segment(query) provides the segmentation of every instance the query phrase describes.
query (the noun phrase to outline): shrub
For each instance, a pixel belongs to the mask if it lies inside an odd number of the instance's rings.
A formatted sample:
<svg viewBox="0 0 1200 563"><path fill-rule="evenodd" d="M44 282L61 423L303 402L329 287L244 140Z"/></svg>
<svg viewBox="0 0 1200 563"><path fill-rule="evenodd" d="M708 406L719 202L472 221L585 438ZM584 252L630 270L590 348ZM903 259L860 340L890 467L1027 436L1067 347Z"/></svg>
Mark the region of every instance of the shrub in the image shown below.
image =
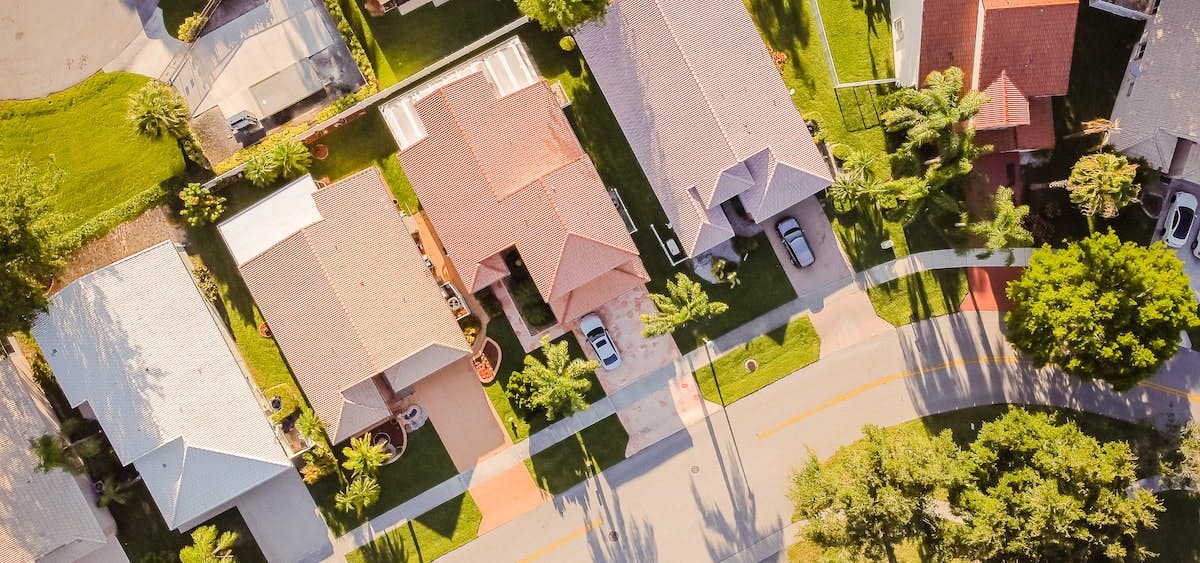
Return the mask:
<svg viewBox="0 0 1200 563"><path fill-rule="evenodd" d="M485 287L474 294L474 296L481 306L485 314L490 318L498 317L504 315L504 311L501 303L490 287Z"/></svg>
<svg viewBox="0 0 1200 563"><path fill-rule="evenodd" d="M342 37L368 85L374 85L378 83L374 70L364 49L346 18L338 0L323 0L331 16L334 20L339 33Z"/></svg>
<svg viewBox="0 0 1200 563"><path fill-rule="evenodd" d="M269 154L276 143L283 140L291 139L304 132L309 128L310 124L306 123L297 123L280 129L272 133L258 143L239 150L228 158L218 163L213 167L213 171L218 175L229 171L249 161L256 156Z"/></svg>
<svg viewBox="0 0 1200 563"><path fill-rule="evenodd" d="M514 276L509 287L515 304L525 320L531 327L538 328L553 324L556 320L552 311L543 299L532 279L524 277L518 278Z"/></svg>
<svg viewBox="0 0 1200 563"><path fill-rule="evenodd" d="M226 198L214 194L207 188L198 183L189 183L178 195L183 203L183 209L179 212L190 226L202 226L216 221L226 210L225 204Z"/></svg>
<svg viewBox="0 0 1200 563"><path fill-rule="evenodd" d="M246 179L254 185L258 187L266 187L272 184L279 177L278 168L274 160L270 154L263 154L252 157L247 163L243 173Z"/></svg>
<svg viewBox="0 0 1200 563"><path fill-rule="evenodd" d="M373 83L368 83L357 91L343 96L321 110L316 116L315 121L322 122L331 118L367 99L378 92L378 87Z"/></svg>
<svg viewBox="0 0 1200 563"><path fill-rule="evenodd" d="M568 35L563 37L559 41L559 45L562 50L569 52L575 50L577 46L576 40L572 36Z"/></svg>
<svg viewBox="0 0 1200 563"><path fill-rule="evenodd" d="M194 42L199 36L204 27L208 23L209 18L198 13L193 13L180 24L177 34L180 40L189 43Z"/></svg>
<svg viewBox="0 0 1200 563"><path fill-rule="evenodd" d="M741 236L735 236L732 242L732 246L735 252L740 256L746 256L758 248L759 244L758 238Z"/></svg>
<svg viewBox="0 0 1200 563"><path fill-rule="evenodd" d="M216 303L220 298L219 288L210 270L205 265L195 262L193 269L193 274L196 280L198 286L206 298L211 302Z"/></svg>
<svg viewBox="0 0 1200 563"><path fill-rule="evenodd" d="M479 318L474 315L469 315L458 321L459 325L463 332L464 336L469 344L474 344L475 341L482 327L482 324Z"/></svg>
<svg viewBox="0 0 1200 563"><path fill-rule="evenodd" d="M286 179L293 178L307 171L311 164L312 158L306 144L294 139L286 139L275 142L270 151L270 159L275 165L279 177Z"/></svg>

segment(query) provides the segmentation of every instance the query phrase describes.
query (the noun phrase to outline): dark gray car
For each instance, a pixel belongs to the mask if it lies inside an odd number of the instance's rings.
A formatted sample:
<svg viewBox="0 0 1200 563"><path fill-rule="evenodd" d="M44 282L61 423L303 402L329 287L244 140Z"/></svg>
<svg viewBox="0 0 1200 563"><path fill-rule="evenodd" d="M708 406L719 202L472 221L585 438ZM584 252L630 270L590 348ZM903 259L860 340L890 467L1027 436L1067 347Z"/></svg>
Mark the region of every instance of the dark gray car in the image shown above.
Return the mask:
<svg viewBox="0 0 1200 563"><path fill-rule="evenodd" d="M815 259L804 233L795 218L788 216L777 222L776 229L788 250L789 255L793 264L799 267L805 267L814 263Z"/></svg>

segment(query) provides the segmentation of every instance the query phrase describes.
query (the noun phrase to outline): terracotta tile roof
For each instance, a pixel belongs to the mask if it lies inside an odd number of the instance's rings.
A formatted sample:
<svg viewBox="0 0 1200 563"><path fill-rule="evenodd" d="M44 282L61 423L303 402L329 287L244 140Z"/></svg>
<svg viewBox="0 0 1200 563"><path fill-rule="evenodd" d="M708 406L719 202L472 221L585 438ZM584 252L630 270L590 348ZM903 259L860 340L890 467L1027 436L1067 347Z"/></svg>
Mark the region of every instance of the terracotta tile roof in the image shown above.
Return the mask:
<svg viewBox="0 0 1200 563"><path fill-rule="evenodd" d="M965 71L964 86L970 86L973 82L974 57L979 5L978 0L925 0L922 18L922 34L920 50L919 80L922 85L929 72L945 70L953 65Z"/></svg>
<svg viewBox="0 0 1200 563"><path fill-rule="evenodd" d="M1052 101L1050 97L1029 99L1030 123L1026 125L977 131L976 143L993 145L995 153L1018 150L1033 150L1053 148L1056 140L1054 128Z"/></svg>
<svg viewBox="0 0 1200 563"><path fill-rule="evenodd" d="M369 377L403 367L407 380L428 375L450 362L469 355L469 349L434 280L424 264L378 170L371 167L310 195L322 220L300 229L242 265L240 271L313 408L321 415L334 442L350 437L390 415ZM241 213L221 224L223 237L232 234ZM280 197L291 185L270 197ZM269 198L256 205L270 205Z"/></svg>
<svg viewBox="0 0 1200 563"><path fill-rule="evenodd" d="M1030 118L1029 101L1008 77L1006 72L1002 71L1000 76L983 91L991 100L983 105L975 119L975 126L979 129L983 129L1021 125L1028 125Z"/></svg>
<svg viewBox="0 0 1200 563"><path fill-rule="evenodd" d="M1029 97L1065 95L1067 91L1073 50L1078 3L1053 0L1038 2L1031 0L993 0L985 4L982 46L978 66L977 87L990 84L1004 71L1020 91Z"/></svg>
<svg viewBox="0 0 1200 563"><path fill-rule="evenodd" d="M603 20L586 24L575 31L575 38L641 166L688 253L695 254L731 237L733 233L718 204L740 196L746 210L759 221L766 218L759 203L785 196L793 204L829 186L829 174L744 4L738 0L614 0ZM764 151L796 170L786 183L769 174L756 176L744 161ZM765 196L778 190L781 196Z"/></svg>
<svg viewBox="0 0 1200 563"><path fill-rule="evenodd" d="M430 91L413 104L427 136L400 152L399 159L443 245L470 290L476 292L508 273L495 255L515 246L545 300L554 307L561 323L574 320L556 304L570 302L572 291L619 267L634 264L642 271L637 251L590 160L583 151L549 86L542 80L499 99L483 68Z"/></svg>

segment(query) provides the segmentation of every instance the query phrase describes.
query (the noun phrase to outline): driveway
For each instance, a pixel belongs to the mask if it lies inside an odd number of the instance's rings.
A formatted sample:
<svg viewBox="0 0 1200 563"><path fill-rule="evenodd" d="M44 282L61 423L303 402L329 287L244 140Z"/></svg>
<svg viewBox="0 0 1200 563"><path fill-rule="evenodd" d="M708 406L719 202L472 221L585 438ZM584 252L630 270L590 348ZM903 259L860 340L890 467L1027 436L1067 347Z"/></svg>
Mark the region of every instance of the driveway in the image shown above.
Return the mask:
<svg viewBox="0 0 1200 563"><path fill-rule="evenodd" d="M641 313L652 313L655 309L645 287L621 295L597 310L621 356L622 364L611 371L600 368L597 372L597 378L608 395L661 369L669 369L680 354L672 338L668 336L647 339L642 336ZM617 415L630 437L626 452L629 456L704 417L703 401L691 373L680 371L670 384L618 410ZM589 359L598 359L589 343L575 325L573 331Z"/></svg>
<svg viewBox="0 0 1200 563"><path fill-rule="evenodd" d="M152 13L157 3L153 0L94 0L66 3L41 0L6 0L0 19L0 74L7 78L0 82L0 99L32 99L65 89L87 78L120 54L130 42L143 35L142 21Z"/></svg>
<svg viewBox="0 0 1200 563"><path fill-rule="evenodd" d="M1200 261L1192 253L1190 246L1200 233L1200 218L1194 221L1190 232L1183 247L1176 250L1176 254L1184 265L1184 269L1191 281L1191 287L1196 295L1200 296ZM1164 201L1163 210L1156 224L1154 240L1159 240L1158 231L1164 224L1171 206L1169 202L1172 195L1180 191L1190 193L1200 199L1200 186L1193 183L1178 179L1173 181L1170 192Z"/></svg>
<svg viewBox="0 0 1200 563"><path fill-rule="evenodd" d="M332 552L332 546L327 526L319 514L312 497L297 471L286 471L238 498L237 503L239 511L267 560L273 562L299 563L321 560Z"/></svg>
<svg viewBox="0 0 1200 563"><path fill-rule="evenodd" d="M847 260L838 243L830 222L821 205L815 197L810 197L779 214L761 223L775 253L788 276L790 282L798 295L813 293L816 289L835 284L850 277L852 272ZM815 263L805 268L799 268L793 265L787 250L776 230L775 223L785 216L790 216L797 219L813 252Z"/></svg>

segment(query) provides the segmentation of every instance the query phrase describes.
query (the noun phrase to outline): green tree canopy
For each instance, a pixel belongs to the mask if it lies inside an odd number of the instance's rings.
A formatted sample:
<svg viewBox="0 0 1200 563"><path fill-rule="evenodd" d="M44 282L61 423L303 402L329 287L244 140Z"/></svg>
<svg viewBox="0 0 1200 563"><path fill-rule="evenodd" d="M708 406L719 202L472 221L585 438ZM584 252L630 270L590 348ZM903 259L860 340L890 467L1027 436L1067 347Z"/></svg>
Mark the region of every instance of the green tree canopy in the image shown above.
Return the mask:
<svg viewBox="0 0 1200 563"><path fill-rule="evenodd" d="M210 525L196 528L192 533L193 544L185 547L181 550L179 556L181 563L237 563L237 558L232 555L232 547L237 542L238 533L228 531L220 534L216 527Z"/></svg>
<svg viewBox="0 0 1200 563"><path fill-rule="evenodd" d="M538 21L545 30L555 30L570 31L579 25L587 21L603 17L609 5L611 0L515 0L517 7L523 14L531 19Z"/></svg>
<svg viewBox="0 0 1200 563"><path fill-rule="evenodd" d="M1013 190L1007 187L1000 186L989 202L987 216L970 223L964 214L963 222L967 224L968 231L985 239L985 247L992 252L1013 246L1033 244L1033 235L1024 227L1024 220L1029 212L1029 207L1025 205L1018 206L1015 204Z"/></svg>
<svg viewBox="0 0 1200 563"><path fill-rule="evenodd" d="M335 504L338 509L344 512L352 512L361 518L365 510L377 502L381 493L381 489L377 480L369 475L357 475L346 488L335 495Z"/></svg>
<svg viewBox="0 0 1200 563"><path fill-rule="evenodd" d="M1080 240L1057 252L1047 247L1035 251L1021 278L1008 285L1007 294L1015 306L1006 316L1009 338L1017 349L1028 355L1038 367L1052 363L1076 377L1104 379L1121 391L1150 376L1179 349L1180 332L1200 324L1195 298L1181 262L1159 242L1147 247L1122 241L1111 232Z"/></svg>
<svg viewBox="0 0 1200 563"><path fill-rule="evenodd" d="M350 446L344 447L342 452L345 459L342 466L356 475L372 475L389 459L390 454L386 452L384 444L374 444L372 434L368 433L362 436L352 438Z"/></svg>
<svg viewBox="0 0 1200 563"><path fill-rule="evenodd" d="M948 430L935 437L897 428L883 429L870 425L863 427L864 439L851 446L841 448L830 461L823 464L810 452L808 461L794 475L789 495L796 508L796 516L809 521L803 532L807 539L850 560L896 560L895 546L902 541L914 539L926 544L934 543L939 525L933 511L936 491L949 485L955 473L956 449Z"/></svg>
<svg viewBox="0 0 1200 563"><path fill-rule="evenodd" d="M508 393L520 407L529 410L544 409L548 421L585 409L587 405L584 395L591 389L591 382L588 378L599 366L598 362L571 357L566 340L551 344L548 336L543 336L540 349L546 359L544 363L532 354L525 356L523 371L512 373L507 388Z"/></svg>
<svg viewBox="0 0 1200 563"><path fill-rule="evenodd" d="M956 67L951 67L944 71L933 71L927 76L922 89L903 88L888 96L886 103L889 109L880 117L887 132L905 132L905 148L915 153L921 147L932 146L937 147L940 158L947 161L956 159L965 148L963 144L966 132L974 133L970 128L960 125L974 117L988 100L987 95L974 90L963 93L964 72Z"/></svg>
<svg viewBox="0 0 1200 563"><path fill-rule="evenodd" d="M1074 423L1058 424L1051 416L1015 409L1000 418L984 424L976 440L963 455L964 480L951 490L951 502L964 521L961 532L968 559L989 562L1139 561L1147 557L1146 549L1137 543L1137 532L1156 526L1156 512L1163 509L1154 496L1143 488L1127 492L1136 480L1134 455L1126 442L1101 443L1080 431Z"/></svg>
<svg viewBox="0 0 1200 563"><path fill-rule="evenodd" d="M189 183L178 195L183 204L183 209L179 212L190 226L203 226L217 221L226 210L225 204L226 198L212 193L210 189L198 183Z"/></svg>
<svg viewBox="0 0 1200 563"><path fill-rule="evenodd" d="M22 156L0 179L0 336L29 328L36 315L46 308L45 285L61 270L67 250L60 235L62 217L54 211L48 199L62 185L63 173L51 160L45 167L36 166Z"/></svg>
<svg viewBox="0 0 1200 563"><path fill-rule="evenodd" d="M1070 199L1088 220L1090 230L1095 231L1095 221L1097 217L1112 218L1117 216L1121 208L1136 201L1141 187L1135 180L1138 166L1128 161L1124 156L1106 153L1085 155L1075 163L1066 186L1070 194Z"/></svg>
<svg viewBox="0 0 1200 563"><path fill-rule="evenodd" d="M189 135L189 123L190 113L183 98L169 85L156 80L150 80L139 90L130 94L129 101L128 118L139 134L152 138L158 138L166 135L180 140Z"/></svg>
<svg viewBox="0 0 1200 563"><path fill-rule="evenodd" d="M311 164L312 159L308 147L303 143L294 139L284 139L273 145L270 150L271 158L278 170L279 176L285 178L293 178L307 171Z"/></svg>
<svg viewBox="0 0 1200 563"><path fill-rule="evenodd" d="M656 306L657 312L653 314L641 314L640 319L644 325L643 336L647 338L672 333L679 328L696 319L708 318L722 314L728 310L728 305L722 302L711 301L699 282L690 279L686 274L679 272L673 281L667 281L667 294L650 293L650 297Z"/></svg>

